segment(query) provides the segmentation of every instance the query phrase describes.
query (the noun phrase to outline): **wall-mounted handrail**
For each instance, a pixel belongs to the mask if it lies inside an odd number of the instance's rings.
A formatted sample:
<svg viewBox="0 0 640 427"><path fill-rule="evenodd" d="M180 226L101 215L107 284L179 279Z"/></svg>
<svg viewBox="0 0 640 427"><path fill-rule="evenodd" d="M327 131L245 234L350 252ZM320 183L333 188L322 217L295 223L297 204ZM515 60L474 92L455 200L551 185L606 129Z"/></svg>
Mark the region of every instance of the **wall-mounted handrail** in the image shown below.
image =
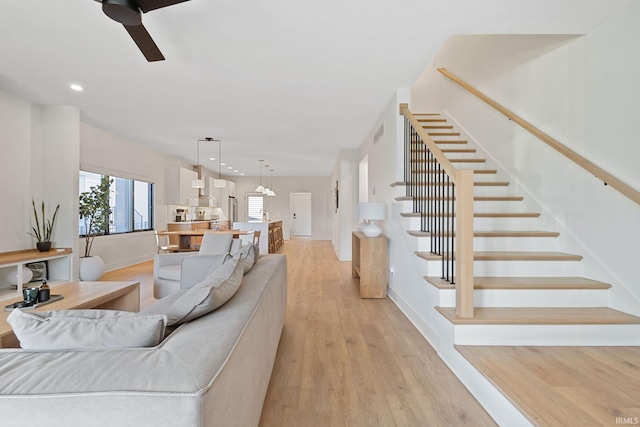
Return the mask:
<svg viewBox="0 0 640 427"><path fill-rule="evenodd" d="M400 112L405 118L405 176L407 196L413 197L413 211L421 215L421 230L429 232L431 237L430 252L441 257L442 269L442 279L454 284L456 289L456 312L458 316L468 318L473 317L473 202L474 174L473 170L457 170L443 153L418 120L410 111L407 104L400 104Z"/></svg>
<svg viewBox="0 0 640 427"><path fill-rule="evenodd" d="M569 148L557 140L542 131L527 121L501 105L448 71L442 67L437 70L455 83L480 99L515 123L516 123L529 132L598 178L638 204L640 204L640 192L630 186Z"/></svg>

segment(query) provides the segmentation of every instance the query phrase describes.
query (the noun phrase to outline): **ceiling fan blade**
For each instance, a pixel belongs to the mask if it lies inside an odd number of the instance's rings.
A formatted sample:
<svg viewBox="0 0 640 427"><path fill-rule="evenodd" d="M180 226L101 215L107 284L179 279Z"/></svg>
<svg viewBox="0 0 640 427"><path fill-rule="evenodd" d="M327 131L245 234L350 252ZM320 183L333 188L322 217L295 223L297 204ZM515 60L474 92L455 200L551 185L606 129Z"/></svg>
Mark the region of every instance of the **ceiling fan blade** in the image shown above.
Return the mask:
<svg viewBox="0 0 640 427"><path fill-rule="evenodd" d="M138 5L138 7L145 13L157 9L188 1L189 0L134 0Z"/></svg>
<svg viewBox="0 0 640 427"><path fill-rule="evenodd" d="M125 28L137 45L149 63L150 62L166 60L157 46L143 25L141 24L136 26L130 26L124 25Z"/></svg>

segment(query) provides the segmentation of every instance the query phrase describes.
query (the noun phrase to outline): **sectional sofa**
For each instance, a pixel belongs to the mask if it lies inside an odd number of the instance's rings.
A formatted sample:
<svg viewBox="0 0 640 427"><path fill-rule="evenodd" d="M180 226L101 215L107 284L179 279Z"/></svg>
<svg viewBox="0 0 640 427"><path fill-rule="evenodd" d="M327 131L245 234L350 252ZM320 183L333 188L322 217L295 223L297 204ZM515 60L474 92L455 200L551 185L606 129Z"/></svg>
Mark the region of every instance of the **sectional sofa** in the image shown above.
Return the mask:
<svg viewBox="0 0 640 427"><path fill-rule="evenodd" d="M254 426L258 425L283 326L286 306L287 274L285 255L261 255L243 278L240 287L231 299L213 312L181 325L155 347L102 350L42 350L0 349L0 423L3 427L16 426L110 426L196 427L201 426ZM170 295L151 307L148 312L160 312L176 298Z"/></svg>

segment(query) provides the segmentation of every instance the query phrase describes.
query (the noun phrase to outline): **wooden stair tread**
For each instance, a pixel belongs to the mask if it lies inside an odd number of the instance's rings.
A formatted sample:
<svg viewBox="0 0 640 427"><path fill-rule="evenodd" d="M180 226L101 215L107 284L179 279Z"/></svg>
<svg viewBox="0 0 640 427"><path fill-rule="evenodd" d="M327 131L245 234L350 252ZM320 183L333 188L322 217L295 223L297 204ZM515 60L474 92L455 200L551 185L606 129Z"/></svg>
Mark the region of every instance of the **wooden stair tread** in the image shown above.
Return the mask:
<svg viewBox="0 0 640 427"><path fill-rule="evenodd" d="M525 198L521 196L474 196L474 201L521 201ZM396 201L413 201L415 197L411 196L400 196L395 198ZM450 200L450 198L428 198L428 200ZM424 200L426 198L417 198L420 200Z"/></svg>
<svg viewBox="0 0 640 427"><path fill-rule="evenodd" d="M551 252L545 251L541 252L527 251L474 251L474 261L580 261L583 257L579 255L557 252ZM414 253L421 258L431 261L435 260L439 261L443 258L439 255L433 254L429 252L417 251ZM455 259L455 252L452 257Z"/></svg>
<svg viewBox="0 0 640 427"><path fill-rule="evenodd" d="M466 144L469 142L466 140L435 140L433 141L437 144Z"/></svg>
<svg viewBox="0 0 640 427"><path fill-rule="evenodd" d="M507 186L511 184L506 181L478 181L474 182L474 186ZM450 183L445 184L439 183L421 183L420 186L430 185L431 186L450 185ZM402 186L402 185L406 186L408 184L405 182L398 182L390 184L393 187L398 186Z"/></svg>
<svg viewBox="0 0 640 427"><path fill-rule="evenodd" d="M474 174L497 174L497 170L493 169L473 169ZM435 174L436 172L432 170L416 169L412 169L411 173L416 174L424 174L426 173Z"/></svg>
<svg viewBox="0 0 640 427"><path fill-rule="evenodd" d="M460 136L460 132L427 132L429 136Z"/></svg>
<svg viewBox="0 0 640 427"><path fill-rule="evenodd" d="M461 318L456 315L454 307L436 307L437 311L454 324L460 325L586 325L605 324L609 325L616 324L640 324L640 317L635 316L606 307L552 307L475 307L473 318Z"/></svg>
<svg viewBox="0 0 640 427"><path fill-rule="evenodd" d="M541 237L555 238L559 236L558 232L534 230L496 231L482 231L476 230L474 233L474 237L492 238L501 238L514 237L518 238ZM431 236L431 233L427 231L411 230L407 234L418 237ZM448 236L449 232L444 234Z"/></svg>
<svg viewBox="0 0 640 427"><path fill-rule="evenodd" d="M417 121L420 122L446 122L446 119L444 118L420 118L416 116Z"/></svg>
<svg viewBox="0 0 640 427"><path fill-rule="evenodd" d="M444 148L440 150L444 153L475 153L477 150L473 148L460 149L456 149L450 148L448 149Z"/></svg>
<svg viewBox="0 0 640 427"><path fill-rule="evenodd" d="M487 159L481 158L453 158L451 159L447 159L452 163L485 163ZM421 164L425 163L425 161L421 160L411 160L411 163L416 163ZM428 163L437 163L437 159L433 159L427 162Z"/></svg>
<svg viewBox="0 0 640 427"><path fill-rule="evenodd" d="M515 212L511 213L505 212L497 212L493 213L483 212L474 212L474 218L536 218L541 215L538 213L525 213ZM403 217L421 217L421 212L405 212L400 214ZM442 217L442 214L437 214L435 215L429 215L429 217ZM451 214L443 215L450 218Z"/></svg>
<svg viewBox="0 0 640 427"><path fill-rule="evenodd" d="M422 125L423 129L453 129L453 126L451 125Z"/></svg>
<svg viewBox="0 0 640 427"><path fill-rule="evenodd" d="M485 289L532 290L568 290L572 289L605 290L611 288L610 284L580 277L474 277L474 289L479 290ZM434 277L424 276L425 280L439 289L454 289L456 286L439 277Z"/></svg>

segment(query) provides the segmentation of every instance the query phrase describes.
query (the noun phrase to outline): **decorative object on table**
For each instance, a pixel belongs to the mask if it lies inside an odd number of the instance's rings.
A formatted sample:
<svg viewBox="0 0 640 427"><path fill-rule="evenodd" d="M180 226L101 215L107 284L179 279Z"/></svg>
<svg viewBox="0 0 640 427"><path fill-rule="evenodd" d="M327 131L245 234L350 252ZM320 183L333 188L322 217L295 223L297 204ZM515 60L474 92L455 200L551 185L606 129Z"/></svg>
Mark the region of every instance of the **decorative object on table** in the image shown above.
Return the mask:
<svg viewBox="0 0 640 427"><path fill-rule="evenodd" d="M47 219L45 211L45 204L42 200L41 206L42 218L39 217L34 200L32 198L32 203L35 222L35 227L32 225L32 232L27 233L37 239L37 247L39 251L44 252L49 251L51 247L51 236L60 205L58 204L51 218L52 219Z"/></svg>
<svg viewBox="0 0 640 427"><path fill-rule="evenodd" d="M7 281L10 285L17 286L19 281L18 274L18 267L13 267L7 271L6 276L5 275ZM33 272L24 265L21 269L22 275L22 279L20 285L26 284L26 283L30 282L33 276Z"/></svg>
<svg viewBox="0 0 640 427"><path fill-rule="evenodd" d="M24 302L27 304L33 304L37 303L38 297L39 288L37 287L31 287L23 289L23 294Z"/></svg>
<svg viewBox="0 0 640 427"><path fill-rule="evenodd" d="M35 282L40 282L48 280L48 264L47 259L43 261L39 261L30 263L26 263L25 266L33 273L32 277L30 281Z"/></svg>
<svg viewBox="0 0 640 427"><path fill-rule="evenodd" d="M45 302L49 300L50 298L50 289L48 285L46 280L43 280L42 284L39 289L38 294L38 302Z"/></svg>
<svg viewBox="0 0 640 427"><path fill-rule="evenodd" d="M4 308L5 311L11 311L16 308L20 308L22 310L30 310L61 300L64 298L63 295L55 294L57 295L50 295L50 298L46 301L39 301L36 303L26 303L25 301L21 301L7 305Z"/></svg>
<svg viewBox="0 0 640 427"><path fill-rule="evenodd" d="M109 225L109 218L112 211L109 202L109 196L110 184L114 181L107 176L102 176L99 186L91 186L89 191L81 193L79 199L79 218L84 221L85 229L85 248L84 257L80 257L80 276L81 280L90 281L98 280L104 272L104 261L98 256L91 256L91 251L94 239L98 235L103 235L108 233Z"/></svg>
<svg viewBox="0 0 640 427"><path fill-rule="evenodd" d="M385 220L385 203L380 203L372 202L370 203L360 203L359 208L359 213L360 219L368 220L369 224L361 231L368 237L377 237L381 235L382 229L374 222L377 220Z"/></svg>

